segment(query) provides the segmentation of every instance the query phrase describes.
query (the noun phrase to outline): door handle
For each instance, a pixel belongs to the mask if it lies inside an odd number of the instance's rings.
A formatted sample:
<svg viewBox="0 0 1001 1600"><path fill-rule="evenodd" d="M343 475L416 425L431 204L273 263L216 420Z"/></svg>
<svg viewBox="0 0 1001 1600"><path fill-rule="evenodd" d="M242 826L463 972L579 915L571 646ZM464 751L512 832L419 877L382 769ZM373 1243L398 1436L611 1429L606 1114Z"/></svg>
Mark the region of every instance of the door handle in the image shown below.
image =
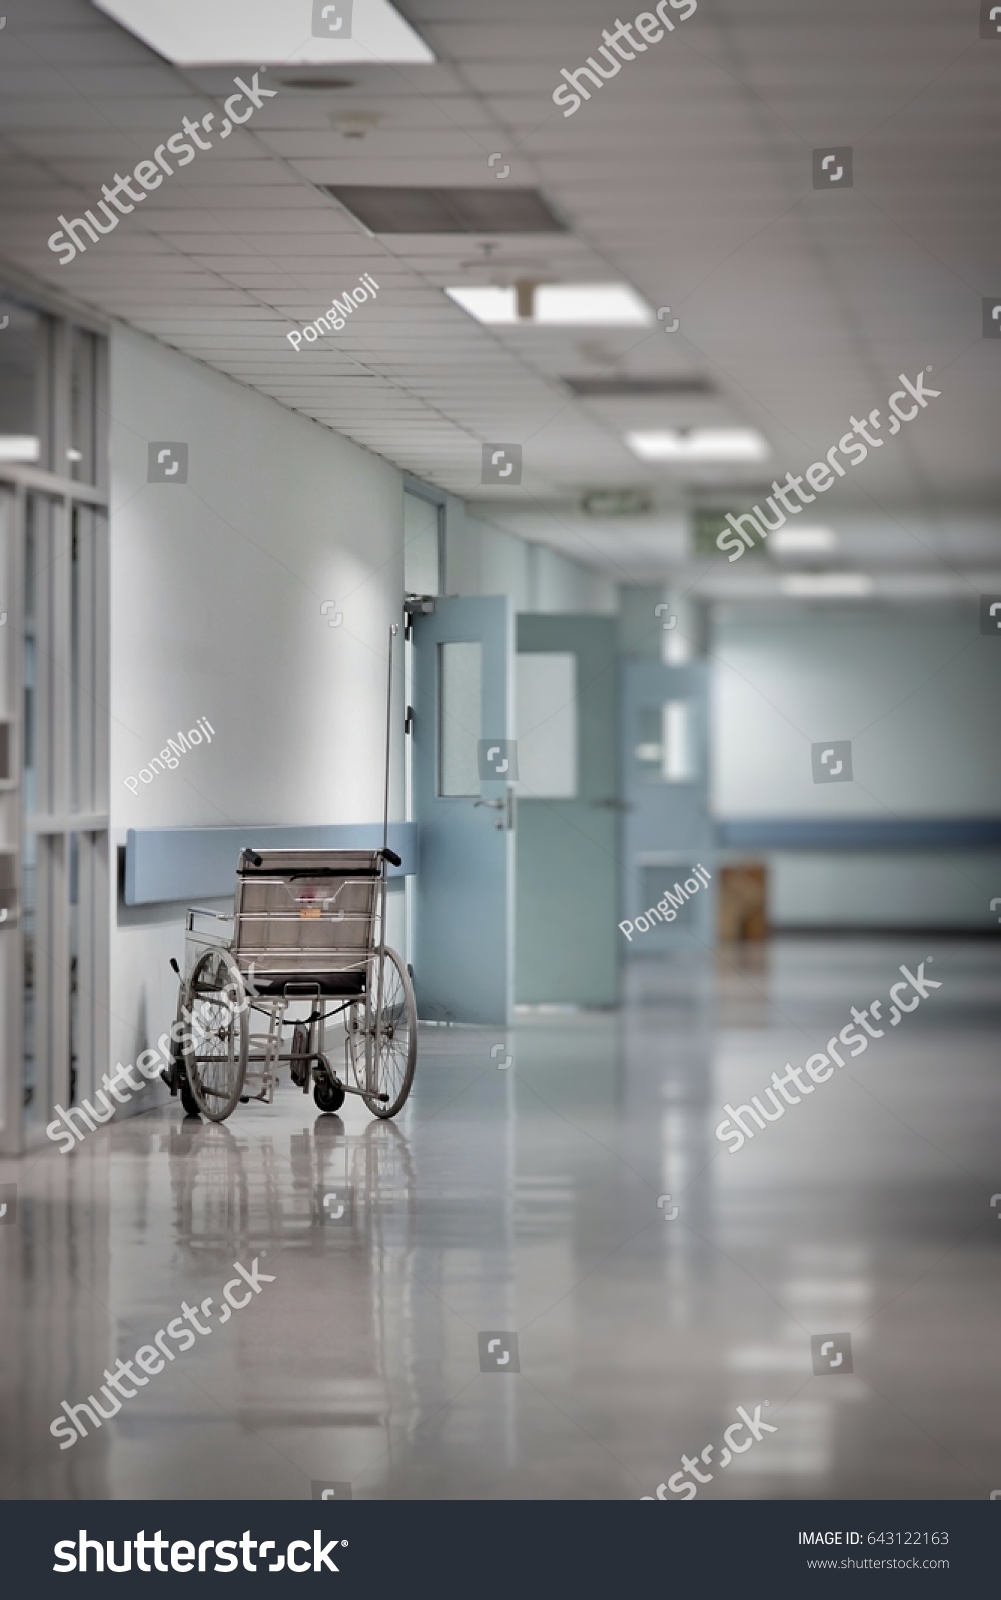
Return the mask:
<svg viewBox="0 0 1001 1600"><path fill-rule="evenodd" d="M492 809L502 812L505 810L505 801L500 799L492 800L479 799L474 802L474 808L481 807ZM505 826L505 820L499 818L493 823L496 830L503 830Z"/></svg>
<svg viewBox="0 0 1001 1600"><path fill-rule="evenodd" d="M514 786L510 784L506 786L505 798L492 800L478 799L474 801L474 808L481 807L492 809L504 813L503 817L496 820L494 824L495 828L502 831L513 831L515 824L515 791Z"/></svg>

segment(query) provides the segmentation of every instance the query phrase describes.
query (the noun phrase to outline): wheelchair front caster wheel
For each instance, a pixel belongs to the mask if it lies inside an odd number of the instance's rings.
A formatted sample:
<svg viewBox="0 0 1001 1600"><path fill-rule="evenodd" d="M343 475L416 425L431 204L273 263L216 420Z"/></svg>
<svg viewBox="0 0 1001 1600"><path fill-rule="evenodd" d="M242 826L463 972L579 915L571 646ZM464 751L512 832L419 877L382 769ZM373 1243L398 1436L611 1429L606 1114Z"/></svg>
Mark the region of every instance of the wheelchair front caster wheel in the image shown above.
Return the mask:
<svg viewBox="0 0 1001 1600"><path fill-rule="evenodd" d="M200 1118L200 1109L187 1084L186 1078L182 1075L180 1083L180 1095L182 1106L186 1116Z"/></svg>
<svg viewBox="0 0 1001 1600"><path fill-rule="evenodd" d="M339 1083L333 1083L325 1073L322 1078L314 1084L313 1095L314 1101L321 1112L330 1113L337 1112L343 1104L345 1097L345 1091Z"/></svg>

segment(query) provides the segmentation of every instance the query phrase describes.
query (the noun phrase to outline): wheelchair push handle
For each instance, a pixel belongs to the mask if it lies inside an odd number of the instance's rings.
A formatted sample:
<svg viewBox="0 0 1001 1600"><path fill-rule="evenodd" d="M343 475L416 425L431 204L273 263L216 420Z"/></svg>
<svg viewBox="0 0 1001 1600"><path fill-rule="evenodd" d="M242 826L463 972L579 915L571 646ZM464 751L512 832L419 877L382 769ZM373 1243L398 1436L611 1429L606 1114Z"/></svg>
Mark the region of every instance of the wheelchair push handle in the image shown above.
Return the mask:
<svg viewBox="0 0 1001 1600"><path fill-rule="evenodd" d="M249 847L245 847L242 853L244 861L255 867L260 868L263 864L263 858Z"/></svg>
<svg viewBox="0 0 1001 1600"><path fill-rule="evenodd" d="M402 866L402 858L394 851L384 846L380 852L385 860L395 867Z"/></svg>

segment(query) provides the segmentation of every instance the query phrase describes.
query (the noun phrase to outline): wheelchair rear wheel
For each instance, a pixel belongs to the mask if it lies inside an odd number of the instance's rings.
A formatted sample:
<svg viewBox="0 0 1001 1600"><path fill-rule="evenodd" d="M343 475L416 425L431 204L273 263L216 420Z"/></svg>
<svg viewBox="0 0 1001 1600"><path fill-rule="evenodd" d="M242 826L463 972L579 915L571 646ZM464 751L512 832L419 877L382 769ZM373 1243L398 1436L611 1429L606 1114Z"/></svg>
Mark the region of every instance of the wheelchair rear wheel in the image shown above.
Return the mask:
<svg viewBox="0 0 1001 1600"><path fill-rule="evenodd" d="M239 1102L243 1088L249 1048L249 1025L247 995L239 968L229 949L207 949L199 958L185 986L181 1012L186 1029L183 1044L184 1065L190 1094L198 1110L212 1121L225 1121Z"/></svg>
<svg viewBox="0 0 1001 1600"><path fill-rule="evenodd" d="M415 997L409 971L397 952L387 948L372 957L368 967L365 1002L350 1008L347 1021L347 1037L354 1078L368 1109L379 1118L393 1118L402 1108L410 1092L416 1065L418 1027Z"/></svg>

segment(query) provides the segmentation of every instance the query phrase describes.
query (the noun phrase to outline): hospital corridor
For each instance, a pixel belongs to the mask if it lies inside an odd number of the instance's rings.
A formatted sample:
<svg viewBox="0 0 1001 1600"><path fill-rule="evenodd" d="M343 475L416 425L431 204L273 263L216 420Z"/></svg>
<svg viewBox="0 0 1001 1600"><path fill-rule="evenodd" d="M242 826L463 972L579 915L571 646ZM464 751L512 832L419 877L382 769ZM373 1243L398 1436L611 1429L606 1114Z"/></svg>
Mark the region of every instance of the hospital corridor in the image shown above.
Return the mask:
<svg viewBox="0 0 1001 1600"><path fill-rule="evenodd" d="M810 1591L798 1530L840 1529L857 1554L914 1558L960 1561L959 1521L1001 1496L1001 1097L1001 477L996 438L1001 371L996 174L1001 29L990 8L931 0L668 0L625 21L596 0L543 0L512 10L477 0L9 0L0 54L0 1506L46 1522L84 1574L84 1527L116 1540L184 1508L347 1531L401 1561L407 1503L627 1502L639 1540L677 1539L708 1582L765 1507L802 1579L770 1594ZM478 1583L478 1556L457 1554L445 1595ZM954 1566L936 1592L972 1593L973 1571ZM394 1502L350 1525L356 1502Z"/></svg>

